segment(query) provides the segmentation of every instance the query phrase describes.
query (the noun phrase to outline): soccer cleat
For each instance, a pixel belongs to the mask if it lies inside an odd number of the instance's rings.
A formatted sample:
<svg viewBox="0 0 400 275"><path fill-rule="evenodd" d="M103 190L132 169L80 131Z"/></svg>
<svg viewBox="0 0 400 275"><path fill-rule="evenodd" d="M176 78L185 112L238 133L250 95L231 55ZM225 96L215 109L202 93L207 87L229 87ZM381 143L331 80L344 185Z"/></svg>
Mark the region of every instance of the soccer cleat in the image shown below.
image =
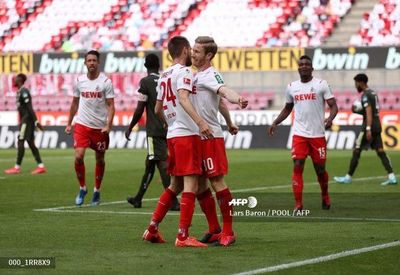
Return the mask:
<svg viewBox="0 0 400 275"><path fill-rule="evenodd" d="M94 191L93 196L91 201L91 205L94 206L96 206L100 204L100 192L98 191Z"/></svg>
<svg viewBox="0 0 400 275"><path fill-rule="evenodd" d="M169 210L172 211L180 211L180 205L178 200L176 200L176 202L175 200Z"/></svg>
<svg viewBox="0 0 400 275"><path fill-rule="evenodd" d="M47 171L45 167L37 167L37 168L31 171L32 176L33 175L46 173Z"/></svg>
<svg viewBox="0 0 400 275"><path fill-rule="evenodd" d="M8 169L3 172L6 174L17 174L21 173L21 168L17 168L13 167L13 168Z"/></svg>
<svg viewBox="0 0 400 275"><path fill-rule="evenodd" d="M81 189L80 190L77 196L76 195L75 203L77 206L81 206L82 205L84 201L84 197L86 196L87 192L87 190Z"/></svg>
<svg viewBox="0 0 400 275"><path fill-rule="evenodd" d="M144 241L145 240L148 241L152 243L164 243L166 242L160 232L158 230L156 233L152 233L147 229L146 229L142 237Z"/></svg>
<svg viewBox="0 0 400 275"><path fill-rule="evenodd" d="M219 246L229 246L235 243L236 239L234 235L228 235L224 233L221 233L220 236L218 243Z"/></svg>
<svg viewBox="0 0 400 275"><path fill-rule="evenodd" d="M343 184L350 184L352 181L352 179L348 177L344 176L340 177L336 176L332 178L338 183Z"/></svg>
<svg viewBox="0 0 400 275"><path fill-rule="evenodd" d="M218 241L220 237L221 233L221 232L220 228L219 230L215 230L214 232L209 232L205 233L205 234L199 241L203 243L214 243Z"/></svg>
<svg viewBox="0 0 400 275"><path fill-rule="evenodd" d="M329 210L331 206L332 205L328 202L325 202L323 199L322 204L322 209L325 210Z"/></svg>
<svg viewBox="0 0 400 275"><path fill-rule="evenodd" d="M177 238L176 237L175 246L178 247L208 247L207 245L201 242L200 242L196 239L192 237L187 237L186 239L182 241Z"/></svg>
<svg viewBox="0 0 400 275"><path fill-rule="evenodd" d="M398 182L396 178L391 178L393 179L389 179L381 183L381 186L396 185Z"/></svg>
<svg viewBox="0 0 400 275"><path fill-rule="evenodd" d="M127 202L131 204L134 208L141 208L142 206L142 201L138 199L135 197L128 197L127 200Z"/></svg>

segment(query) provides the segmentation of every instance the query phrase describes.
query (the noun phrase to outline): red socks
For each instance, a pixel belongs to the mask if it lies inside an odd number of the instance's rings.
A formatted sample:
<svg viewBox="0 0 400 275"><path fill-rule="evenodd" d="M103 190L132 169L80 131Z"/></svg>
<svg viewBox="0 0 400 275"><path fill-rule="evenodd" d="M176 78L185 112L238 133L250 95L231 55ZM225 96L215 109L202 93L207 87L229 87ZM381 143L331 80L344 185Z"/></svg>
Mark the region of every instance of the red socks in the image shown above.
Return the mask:
<svg viewBox="0 0 400 275"><path fill-rule="evenodd" d="M233 219L232 216L233 206L231 205L230 207L229 203L232 199L232 196L228 188L225 189L216 193L216 195L220 208L222 216L223 222L222 234L223 233L229 235L233 235L232 224Z"/></svg>
<svg viewBox="0 0 400 275"><path fill-rule="evenodd" d="M85 187L85 166L83 162L81 163L83 164L79 164L75 162L75 170L77 178L79 182L80 187L83 188Z"/></svg>
<svg viewBox="0 0 400 275"><path fill-rule="evenodd" d="M189 235L189 227L190 227L194 211L195 205L195 194L191 192L184 192L182 194L180 206L180 215L179 226L178 239L182 241L186 239Z"/></svg>
<svg viewBox="0 0 400 275"><path fill-rule="evenodd" d="M158 225L163 219L167 213L170 208L172 204L173 199L177 196L176 195L173 191L168 188L166 188L161 195L155 210L154 210L152 218L152 222ZM155 233L157 230L157 225L153 228L151 228L151 224L148 229L151 233Z"/></svg>
<svg viewBox="0 0 400 275"><path fill-rule="evenodd" d="M202 210L206 216L209 228L209 232L211 233L215 232L220 231L220 227L216 211L216 204L214 198L210 189L208 188L207 190L197 196L197 199L200 205Z"/></svg>
<svg viewBox="0 0 400 275"><path fill-rule="evenodd" d="M100 189L105 169L105 163L101 165L100 164L96 164L95 173L95 187L98 191Z"/></svg>
<svg viewBox="0 0 400 275"><path fill-rule="evenodd" d="M302 175L304 168L305 167L295 166L293 171L292 180L292 188L295 200L295 207L298 208L302 208L302 194L304 182L303 184L303 177Z"/></svg>
<svg viewBox="0 0 400 275"><path fill-rule="evenodd" d="M329 204L328 186L329 176L327 172L325 170L325 173L321 175L318 175L318 181L320 185L321 190L321 194L322 198L325 202Z"/></svg>

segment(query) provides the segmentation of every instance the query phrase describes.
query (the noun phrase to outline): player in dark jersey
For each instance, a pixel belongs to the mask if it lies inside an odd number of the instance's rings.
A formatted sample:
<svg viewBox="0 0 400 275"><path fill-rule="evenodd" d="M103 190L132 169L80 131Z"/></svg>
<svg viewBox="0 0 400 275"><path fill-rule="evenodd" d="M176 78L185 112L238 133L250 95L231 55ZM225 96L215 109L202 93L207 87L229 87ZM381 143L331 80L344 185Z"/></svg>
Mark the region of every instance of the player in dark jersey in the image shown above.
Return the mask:
<svg viewBox="0 0 400 275"><path fill-rule="evenodd" d="M17 103L19 116L20 120L19 129L20 130L18 138L18 151L16 163L14 167L3 171L7 174L17 174L21 172L21 166L25 151L24 143L27 141L30 148L35 159L39 166L30 173L33 174L41 174L46 172L46 169L41 159L39 151L34 142L34 132L36 127L43 131L43 127L41 125L38 121L32 106L32 99L29 91L24 85L27 79L26 74L18 74L14 79L14 86L18 88L17 97Z"/></svg>
<svg viewBox="0 0 400 275"><path fill-rule="evenodd" d="M135 197L128 197L126 200L136 208L142 208L142 199L155 173L155 165L158 168L164 188L167 188L170 184L170 177L167 173L167 147L166 138L167 130L163 123L154 112L157 96L156 88L159 77L159 59L157 55L153 54L148 54L145 59L145 66L147 69L147 76L141 79L140 83L140 87L138 91L140 96L137 106L129 126L125 133L125 137L129 140L130 133L141 117L146 107L146 115L147 119L146 124L147 144L148 154L145 163L145 172L143 176L139 190ZM176 197L170 210L179 211L179 203Z"/></svg>
<svg viewBox="0 0 400 275"><path fill-rule="evenodd" d="M342 177L334 177L334 180L339 183L347 184L351 183L353 175L357 167L362 150L366 150L370 148L375 150L383 165L388 174L388 179L380 184L384 186L397 184L397 180L393 171L392 165L383 148L383 144L381 134L382 129L379 114L379 102L377 94L367 86L368 78L366 74L357 74L354 78L356 88L359 93L362 93L361 97L362 109L359 113L363 115L363 122L360 133L356 141L355 146L347 175ZM357 112L356 111L353 107L353 112Z"/></svg>

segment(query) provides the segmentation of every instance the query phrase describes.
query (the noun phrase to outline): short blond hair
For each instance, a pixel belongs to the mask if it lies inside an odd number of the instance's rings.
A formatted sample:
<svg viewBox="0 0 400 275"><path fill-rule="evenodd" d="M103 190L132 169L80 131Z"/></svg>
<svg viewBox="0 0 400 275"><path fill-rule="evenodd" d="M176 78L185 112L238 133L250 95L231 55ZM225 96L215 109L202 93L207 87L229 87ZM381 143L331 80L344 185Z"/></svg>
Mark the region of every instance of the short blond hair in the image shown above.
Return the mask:
<svg viewBox="0 0 400 275"><path fill-rule="evenodd" d="M218 47L213 38L208 36L200 36L196 38L195 43L201 44L204 48L205 52L205 54L212 53L212 55L211 59L213 59L216 54L218 50Z"/></svg>

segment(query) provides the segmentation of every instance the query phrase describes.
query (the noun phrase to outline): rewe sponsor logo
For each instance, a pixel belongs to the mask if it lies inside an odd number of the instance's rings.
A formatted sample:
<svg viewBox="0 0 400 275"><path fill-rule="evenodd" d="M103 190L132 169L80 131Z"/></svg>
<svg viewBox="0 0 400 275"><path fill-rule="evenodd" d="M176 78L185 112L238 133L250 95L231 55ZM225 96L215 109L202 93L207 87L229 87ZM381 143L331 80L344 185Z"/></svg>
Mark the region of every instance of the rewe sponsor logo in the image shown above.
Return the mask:
<svg viewBox="0 0 400 275"><path fill-rule="evenodd" d="M85 92L81 92L81 96L85 98L102 98L102 92L98 92L94 91L96 92L86 91L87 92L83 91Z"/></svg>
<svg viewBox="0 0 400 275"><path fill-rule="evenodd" d="M400 53L397 52L395 47L389 47L385 65L386 70L387 69L398 69L400 66Z"/></svg>
<svg viewBox="0 0 400 275"><path fill-rule="evenodd" d="M105 73L112 73L119 72L123 73L128 72L145 72L144 62L144 58L135 56L131 57L116 57L115 58L114 53L108 53L106 56L104 69Z"/></svg>
<svg viewBox="0 0 400 275"><path fill-rule="evenodd" d="M300 94L294 95L294 99L297 101L314 100L316 100L316 93L309 93L305 94Z"/></svg>
<svg viewBox="0 0 400 275"><path fill-rule="evenodd" d="M48 54L43 54L40 61L39 69L39 73L43 74L56 73L54 74L75 73L83 73L87 72L86 66L84 64L84 58L79 58L75 53L70 57L65 58L57 57L52 57Z"/></svg>
<svg viewBox="0 0 400 275"><path fill-rule="evenodd" d="M313 66L315 70L340 70L344 69L349 70L362 70L367 69L369 61L369 55L366 53L356 53L354 48L350 48L348 53L324 53L322 49L318 48L319 49L315 49L313 57Z"/></svg>

